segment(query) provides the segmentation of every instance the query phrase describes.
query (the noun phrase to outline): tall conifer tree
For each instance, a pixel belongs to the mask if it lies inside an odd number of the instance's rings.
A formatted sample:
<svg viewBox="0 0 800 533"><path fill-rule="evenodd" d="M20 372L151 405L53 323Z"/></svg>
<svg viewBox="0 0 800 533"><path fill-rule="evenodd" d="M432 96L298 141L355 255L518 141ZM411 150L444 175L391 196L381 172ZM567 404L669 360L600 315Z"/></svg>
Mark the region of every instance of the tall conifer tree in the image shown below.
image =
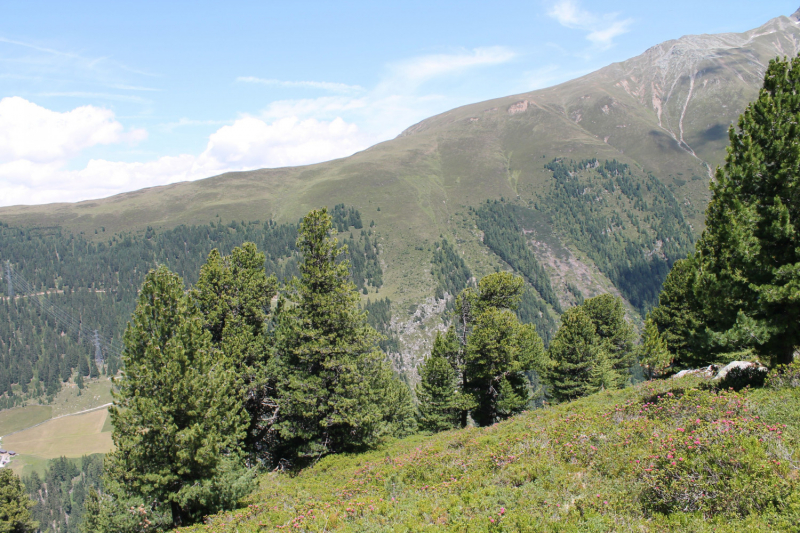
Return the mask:
<svg viewBox="0 0 800 533"><path fill-rule="evenodd" d="M659 298L659 304L649 313L649 318L666 344L669 351L672 355L673 364L677 367L694 368L713 361L715 353L721 350L710 345L704 310L695 292L696 283L699 270L696 256L689 257L675 262L664 283Z"/></svg>
<svg viewBox="0 0 800 533"><path fill-rule="evenodd" d="M572 400L596 392L599 388L598 380L603 376L596 368L599 362L602 369L607 372L607 356L604 352L604 347L597 336L595 327L590 317L581 305L568 309L561 317L561 324L549 348L549 355L552 365L548 373L552 394L558 401Z"/></svg>
<svg viewBox="0 0 800 533"><path fill-rule="evenodd" d="M7 467L0 470L0 533L32 533L37 530L39 523L33 520L30 510L36 504L25 491L20 479Z"/></svg>
<svg viewBox="0 0 800 533"><path fill-rule="evenodd" d="M455 370L447 357L458 350L457 344L453 345L455 340L454 334L444 336L437 332L431 353L419 369L420 381L416 389L418 405L418 419L420 428L427 431L436 432L444 431L458 427L461 419L461 406L459 400L460 394Z"/></svg>
<svg viewBox="0 0 800 533"><path fill-rule="evenodd" d="M467 412L471 411L472 417L478 424L487 425L506 418L524 409L530 400L530 385L525 372L532 370L543 371L547 365L542 341L531 324L522 325L514 313L525 289L525 284L522 278L506 272L498 272L480 279L477 290L468 287L456 299L454 318L456 335L460 343L460 350L452 356L455 360L453 366L460 374L459 379L463 392L471 397L472 402L464 402L462 413L462 424L466 424Z"/></svg>
<svg viewBox="0 0 800 533"><path fill-rule="evenodd" d="M399 421L387 420L386 389L395 389L392 380L397 380L377 345L380 335L366 323L366 314L358 309L359 297L353 284L349 279L348 261L338 261L340 254L346 254L346 246L340 249L336 239L331 236L332 220L326 209L311 211L301 222L297 246L302 253L301 278L289 282L285 301L279 302L275 340L276 357L279 362L279 421L274 426L281 441L279 454L284 458L306 460L325 454L360 449L377 443L381 437L393 431Z"/></svg>
<svg viewBox="0 0 800 533"><path fill-rule="evenodd" d="M201 268L199 278L191 294L193 300L203 318L203 327L210 333L212 345L220 350L238 378L237 386L241 400L250 417L246 443L248 451L264 460L269 460L269 431L276 415L275 388L271 356L271 347L268 342L267 330L271 300L277 292L277 280L274 275L267 278L264 268L265 255L258 252L255 244L249 242L234 248L229 256L223 256L215 249L210 253L206 262Z"/></svg>
<svg viewBox="0 0 800 533"><path fill-rule="evenodd" d="M581 305L594 325L599 341L603 344L606 360L598 361L597 380L598 385L602 382L602 388L622 388L627 384L630 374L630 369L634 362L634 352L633 348L634 332L632 325L626 321L622 299L609 294L603 294L586 300Z"/></svg>
<svg viewBox="0 0 800 533"><path fill-rule="evenodd" d="M749 105L738 121L738 129L730 128L730 145L724 167L718 169L706 218L706 228L697 246L700 276L697 289L709 325L716 333L714 342L728 346L731 351L750 348L776 363L790 363L800 342L800 290L800 130L800 56L791 60L772 60L766 70L764 84L757 100Z"/></svg>
<svg viewBox="0 0 800 533"><path fill-rule="evenodd" d="M212 347L209 333L203 330L202 317L184 296L182 279L162 266L147 275L139 295L138 303L124 336L124 378L119 381L114 406L110 409L115 449L107 458L105 487L115 496L114 504L137 500L148 510L168 508L172 527L199 521L203 516L230 507L249 490L249 474L240 468L240 450L248 420L235 389L235 376L232 370L220 362L220 354ZM122 510L107 509L109 515L126 513Z"/></svg>
<svg viewBox="0 0 800 533"><path fill-rule="evenodd" d="M639 359L640 363L644 368L650 380L656 375L664 371L673 361L673 356L668 349L668 346L662 334L658 331L658 327L649 316L645 322L645 327L642 337L642 343L639 349Z"/></svg>

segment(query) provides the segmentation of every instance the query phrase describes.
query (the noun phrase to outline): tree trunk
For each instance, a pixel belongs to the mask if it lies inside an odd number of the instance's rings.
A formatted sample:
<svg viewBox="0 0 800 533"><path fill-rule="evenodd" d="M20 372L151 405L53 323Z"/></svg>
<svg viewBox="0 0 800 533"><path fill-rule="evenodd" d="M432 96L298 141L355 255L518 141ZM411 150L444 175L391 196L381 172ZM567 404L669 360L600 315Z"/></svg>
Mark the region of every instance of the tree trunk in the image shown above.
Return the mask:
<svg viewBox="0 0 800 533"><path fill-rule="evenodd" d="M183 522L183 510L177 502L171 501L171 507L172 519L173 527L177 528L182 526Z"/></svg>
<svg viewBox="0 0 800 533"><path fill-rule="evenodd" d="M777 362L782 365L786 365L790 364L794 361L795 347L794 345L788 345L783 347L782 353L781 353Z"/></svg>

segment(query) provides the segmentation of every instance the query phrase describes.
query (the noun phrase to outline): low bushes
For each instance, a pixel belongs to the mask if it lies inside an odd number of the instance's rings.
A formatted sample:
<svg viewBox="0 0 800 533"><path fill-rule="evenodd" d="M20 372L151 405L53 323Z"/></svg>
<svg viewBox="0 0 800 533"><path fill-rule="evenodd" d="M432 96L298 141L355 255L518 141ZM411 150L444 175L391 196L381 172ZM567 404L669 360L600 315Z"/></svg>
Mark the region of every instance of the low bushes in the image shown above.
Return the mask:
<svg viewBox="0 0 800 533"><path fill-rule="evenodd" d="M766 386L773 389L790 388L796 388L800 387L800 359L788 365L782 365L771 371L766 380Z"/></svg>
<svg viewBox="0 0 800 533"><path fill-rule="evenodd" d="M699 389L702 380L693 377L646 383L619 391L605 391L574 402L525 413L496 425L407 438L366 454L323 458L315 467L293 474L270 474L262 478L260 491L250 496L248 509L211 517L205 527L209 533L287 531L388 532L437 531L502 532L637 531L800 531L800 448L800 388L713 391Z"/></svg>

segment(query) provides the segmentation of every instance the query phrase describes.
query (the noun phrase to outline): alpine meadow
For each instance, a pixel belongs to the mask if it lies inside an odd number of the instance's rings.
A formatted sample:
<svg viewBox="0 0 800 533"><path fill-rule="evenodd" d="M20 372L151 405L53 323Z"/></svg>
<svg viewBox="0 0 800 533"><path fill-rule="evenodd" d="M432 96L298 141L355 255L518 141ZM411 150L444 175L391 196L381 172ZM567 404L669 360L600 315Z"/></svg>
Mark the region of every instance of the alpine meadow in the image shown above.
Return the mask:
<svg viewBox="0 0 800 533"><path fill-rule="evenodd" d="M743 33L692 35L658 44L640 55L556 86L460 107L418 122L396 137L344 158L308 165L234 172L72 203L0 207L0 252L5 290L0 309L0 533L103 533L422 532L800 532L800 10ZM567 25L592 14L565 0L550 15ZM365 89L335 85L344 94Z"/></svg>

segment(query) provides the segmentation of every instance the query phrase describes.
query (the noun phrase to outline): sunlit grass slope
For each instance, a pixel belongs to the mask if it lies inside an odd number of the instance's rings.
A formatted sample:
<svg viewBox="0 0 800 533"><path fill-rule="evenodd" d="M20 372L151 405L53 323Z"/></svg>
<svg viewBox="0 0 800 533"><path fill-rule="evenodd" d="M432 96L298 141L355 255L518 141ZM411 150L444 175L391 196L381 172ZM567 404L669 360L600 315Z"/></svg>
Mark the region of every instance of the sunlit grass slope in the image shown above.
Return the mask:
<svg viewBox="0 0 800 533"><path fill-rule="evenodd" d="M217 532L293 531L388 532L445 531L800 531L800 513L800 447L800 389L714 392L698 388L699 381L685 379L643 384L623 391L603 392L575 402L526 413L499 425L404 439L367 454L329 457L296 475L273 473L262 478L259 490L246 501L247 508L210 518L207 524L193 529Z"/></svg>
<svg viewBox="0 0 800 533"><path fill-rule="evenodd" d="M29 455L49 459L63 456L72 458L95 453L109 453L113 448L110 430L105 432L108 413L107 409L101 409L73 416L67 416L47 421L40 425L9 436L3 439L3 445L23 455Z"/></svg>

